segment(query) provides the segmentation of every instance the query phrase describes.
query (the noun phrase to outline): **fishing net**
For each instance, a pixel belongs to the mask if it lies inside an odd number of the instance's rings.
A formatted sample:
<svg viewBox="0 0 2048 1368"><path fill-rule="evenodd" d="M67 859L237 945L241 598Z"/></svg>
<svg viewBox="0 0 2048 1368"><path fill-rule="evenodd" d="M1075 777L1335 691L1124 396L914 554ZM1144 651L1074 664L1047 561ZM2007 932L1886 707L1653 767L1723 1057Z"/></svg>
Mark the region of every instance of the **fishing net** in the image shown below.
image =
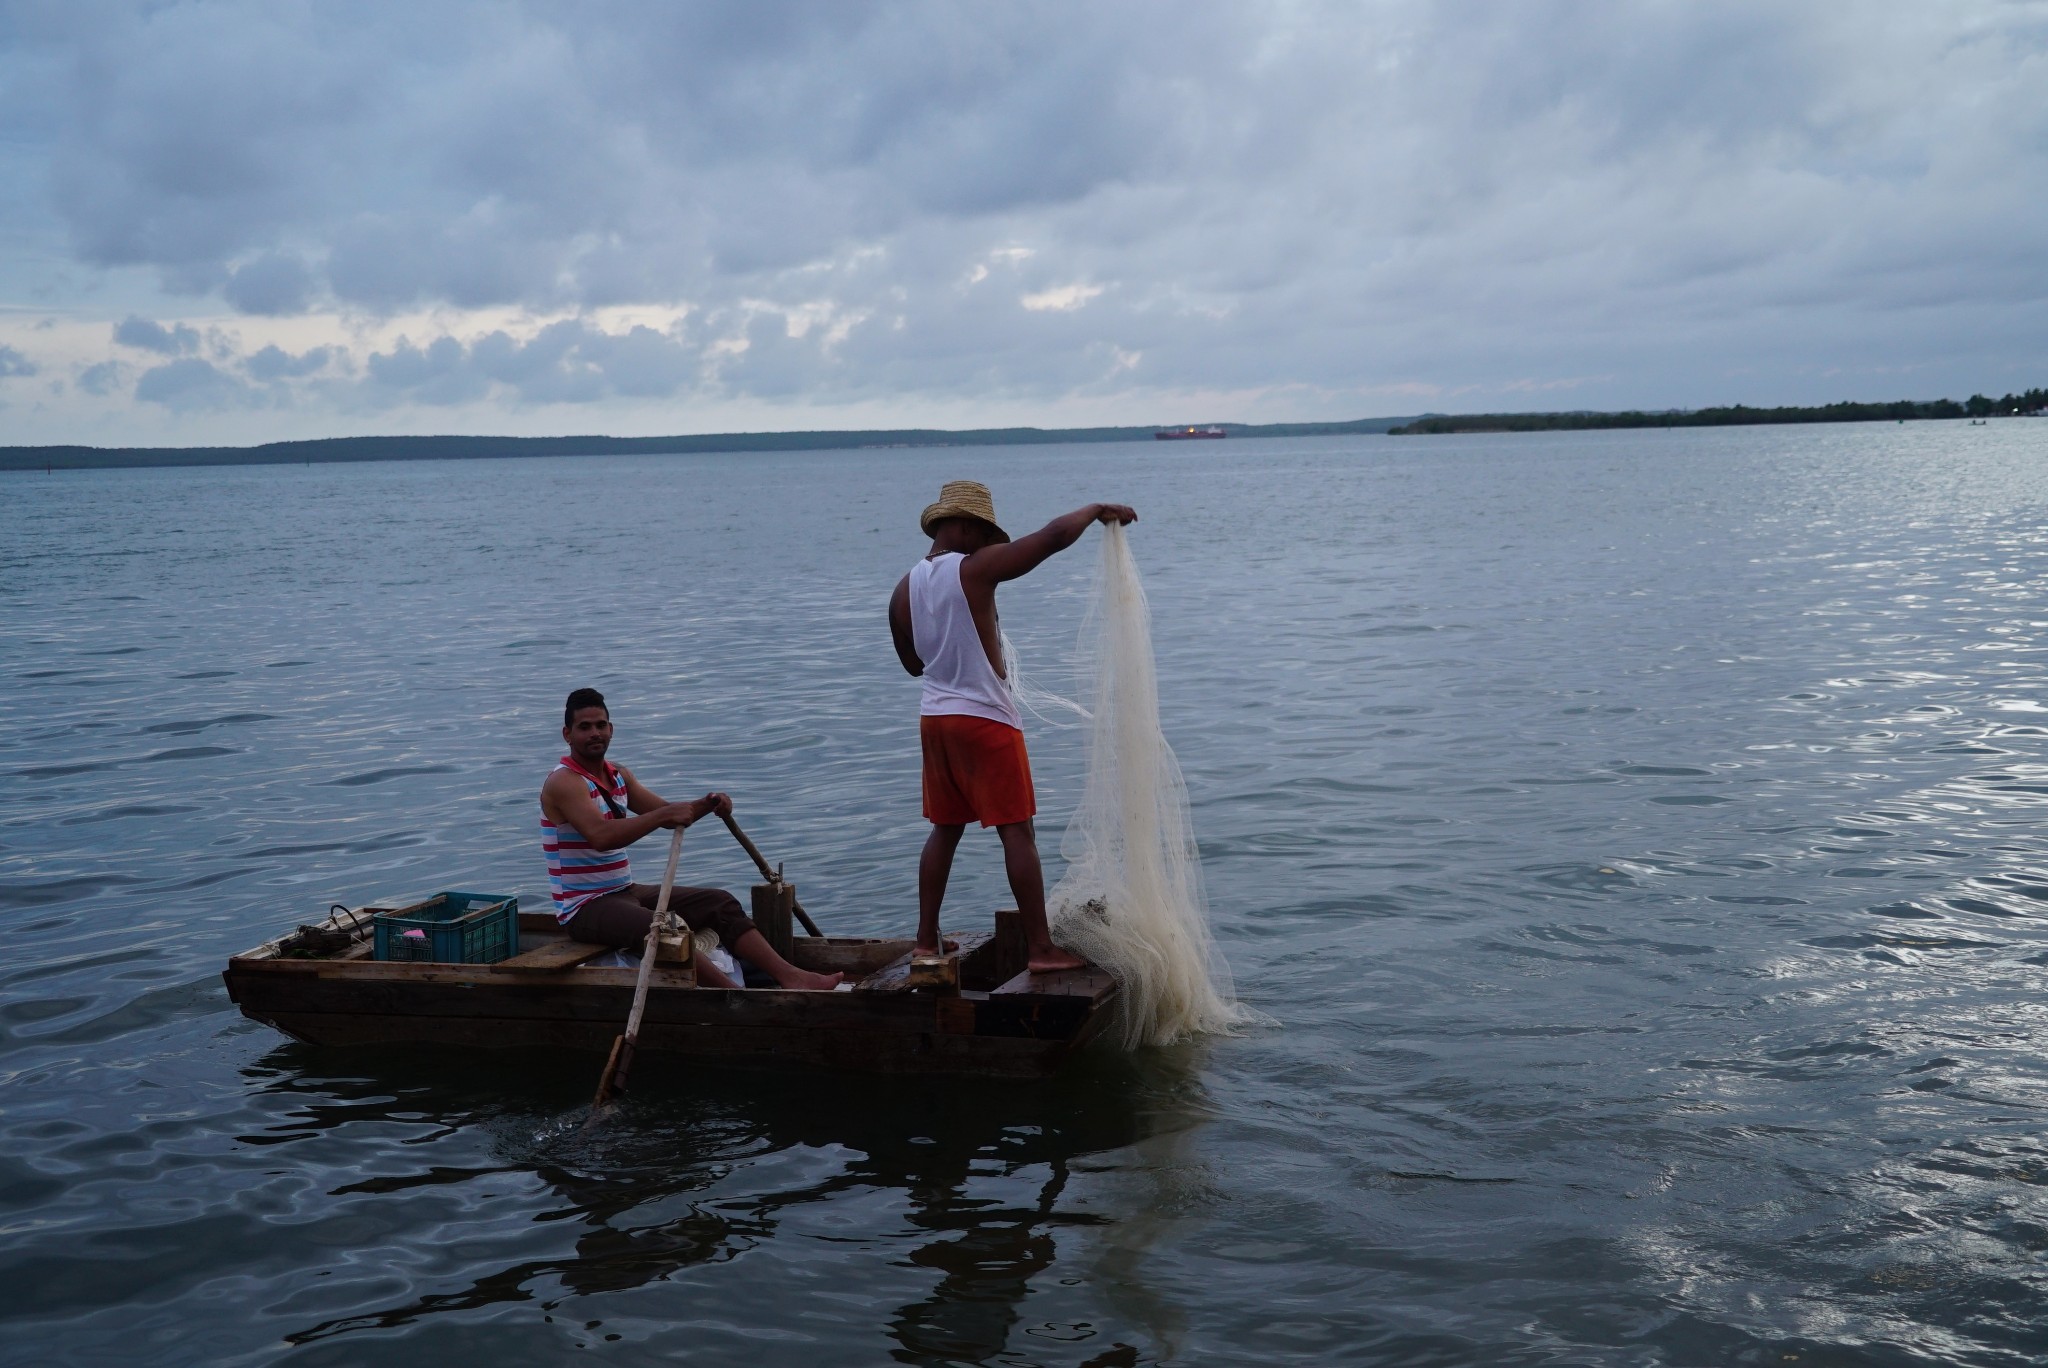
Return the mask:
<svg viewBox="0 0 2048 1368"><path fill-rule="evenodd" d="M1118 1023L1124 1047L1167 1044L1198 1033L1224 1030L1252 1016L1235 1002L1229 972L1212 943L1198 855L1182 772L1160 728L1155 664L1147 603L1122 527L1107 526L1098 578L1082 631L1080 675L1088 696L1088 765L1082 800L1061 842L1068 869L1047 898L1055 939L1115 975L1124 1000Z"/></svg>

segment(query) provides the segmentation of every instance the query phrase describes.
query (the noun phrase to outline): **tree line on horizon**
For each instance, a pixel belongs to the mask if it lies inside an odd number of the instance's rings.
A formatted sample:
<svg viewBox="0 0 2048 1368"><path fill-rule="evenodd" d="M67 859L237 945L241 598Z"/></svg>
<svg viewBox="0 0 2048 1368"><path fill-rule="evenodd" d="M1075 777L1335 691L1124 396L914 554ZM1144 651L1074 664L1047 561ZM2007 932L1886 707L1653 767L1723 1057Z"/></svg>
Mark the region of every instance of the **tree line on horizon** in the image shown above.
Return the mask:
<svg viewBox="0 0 2048 1368"><path fill-rule="evenodd" d="M1595 412L1506 413L1426 416L1389 430L1389 435L1433 435L1468 433L1786 424L1973 418L2036 414L2048 409L2048 389L2035 388L1994 400L1979 393L1960 403L1950 399L1872 403L1840 402L1821 406L1758 408L1738 404L1694 410Z"/></svg>
<svg viewBox="0 0 2048 1368"><path fill-rule="evenodd" d="M632 438L607 436L523 437L447 435L338 437L282 441L251 446L156 448L65 445L0 446L0 470L118 468L562 456L725 454L909 447L1004 446L1107 442L1150 441L1159 425L1060 429L883 429L703 434ZM1221 423L1232 437L1274 437L1380 434L1405 417L1338 421L1258 424Z"/></svg>

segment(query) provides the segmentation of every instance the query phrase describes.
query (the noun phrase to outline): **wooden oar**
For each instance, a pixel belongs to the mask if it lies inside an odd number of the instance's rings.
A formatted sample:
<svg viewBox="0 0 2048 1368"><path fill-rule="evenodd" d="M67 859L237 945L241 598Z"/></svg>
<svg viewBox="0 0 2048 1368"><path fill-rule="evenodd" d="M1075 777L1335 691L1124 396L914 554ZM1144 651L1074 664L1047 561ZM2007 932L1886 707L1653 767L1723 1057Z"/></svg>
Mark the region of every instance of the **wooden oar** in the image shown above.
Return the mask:
<svg viewBox="0 0 2048 1368"><path fill-rule="evenodd" d="M730 815L721 813L722 820L748 855L753 859L763 878L772 883L779 881L763 855L749 838L744 834ZM803 907L792 899L793 913L811 936L822 938L822 933Z"/></svg>
<svg viewBox="0 0 2048 1368"><path fill-rule="evenodd" d="M684 828L678 826L674 831L656 909L652 917L636 981L634 996L624 1033L616 1039L598 1086L592 1109L592 1120L596 1119L613 1094L622 1089L636 1044L661 935L666 926L668 908L678 866Z"/></svg>

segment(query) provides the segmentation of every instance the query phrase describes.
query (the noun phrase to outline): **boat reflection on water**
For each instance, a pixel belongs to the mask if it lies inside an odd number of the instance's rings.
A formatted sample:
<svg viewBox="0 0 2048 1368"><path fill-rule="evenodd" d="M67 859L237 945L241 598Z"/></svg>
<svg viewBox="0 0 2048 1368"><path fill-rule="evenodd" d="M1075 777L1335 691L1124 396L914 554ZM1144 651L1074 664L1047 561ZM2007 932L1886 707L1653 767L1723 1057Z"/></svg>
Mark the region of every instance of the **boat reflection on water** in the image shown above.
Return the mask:
<svg viewBox="0 0 2048 1368"><path fill-rule="evenodd" d="M873 1350L874 1319L820 1327L833 1291L829 1260L887 1258L891 1283L923 1288L885 1320L898 1362L978 1361L1010 1347L1034 1281L1063 1259L1137 1329L1122 1337L1172 1341L1181 1319L1172 1305L1135 1282L1143 1252L1165 1227L1156 1211L1185 1205L1154 1189L1178 1167L1161 1159L1208 1115L1193 1050L1129 1057L1098 1049L1060 1078L1036 1083L768 1074L647 1062L625 1107L585 1132L588 1061L578 1056L510 1064L491 1053L345 1055L288 1044L250 1068L276 1122L246 1142L276 1144L318 1137L328 1198L345 1203L411 1201L434 1189L476 1215L468 1231L439 1211L418 1223L478 1251L457 1276L414 1277L401 1300L333 1297L334 1314L285 1335L296 1346L453 1315L464 1321L494 1320L506 1303L528 1303L566 1334L599 1321L614 1331L659 1321L682 1328L709 1310L807 1340L806 1352ZM1073 1345L1088 1362L1139 1362L1133 1344ZM738 1286L714 1267L745 1254L751 1270ZM385 1209L370 1223L385 1231L414 1222ZM482 1251L516 1244L526 1257L493 1259ZM534 1256L535 1225L549 1227L546 1252ZM754 1262L765 1256L783 1263L787 1278ZM350 1262L379 1263L378 1250L362 1249Z"/></svg>

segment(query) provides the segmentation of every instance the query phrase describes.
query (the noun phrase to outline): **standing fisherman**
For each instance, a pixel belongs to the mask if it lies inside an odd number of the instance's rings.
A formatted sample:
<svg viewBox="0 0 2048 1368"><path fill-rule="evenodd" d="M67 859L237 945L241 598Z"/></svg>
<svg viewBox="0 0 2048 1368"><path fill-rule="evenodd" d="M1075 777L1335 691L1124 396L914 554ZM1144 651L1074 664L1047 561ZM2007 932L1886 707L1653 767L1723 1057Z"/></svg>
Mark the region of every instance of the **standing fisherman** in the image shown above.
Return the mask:
<svg viewBox="0 0 2048 1368"><path fill-rule="evenodd" d="M1087 961L1053 944L1047 924L1043 873L1032 821L1037 808L1019 713L1004 670L995 597L997 584L1019 578L1077 541L1092 522L1130 524L1137 516L1129 506L1097 503L1076 510L1013 543L996 521L990 491L977 481L950 481L920 518L921 529L933 539L930 552L896 585L888 609L894 646L906 672L922 680L920 734L922 747L924 815L934 824L919 863L919 921L913 955L940 954L939 914L958 842L970 820L996 829L1003 848L1006 872L1025 929L1029 970L1037 973L1079 968Z"/></svg>

